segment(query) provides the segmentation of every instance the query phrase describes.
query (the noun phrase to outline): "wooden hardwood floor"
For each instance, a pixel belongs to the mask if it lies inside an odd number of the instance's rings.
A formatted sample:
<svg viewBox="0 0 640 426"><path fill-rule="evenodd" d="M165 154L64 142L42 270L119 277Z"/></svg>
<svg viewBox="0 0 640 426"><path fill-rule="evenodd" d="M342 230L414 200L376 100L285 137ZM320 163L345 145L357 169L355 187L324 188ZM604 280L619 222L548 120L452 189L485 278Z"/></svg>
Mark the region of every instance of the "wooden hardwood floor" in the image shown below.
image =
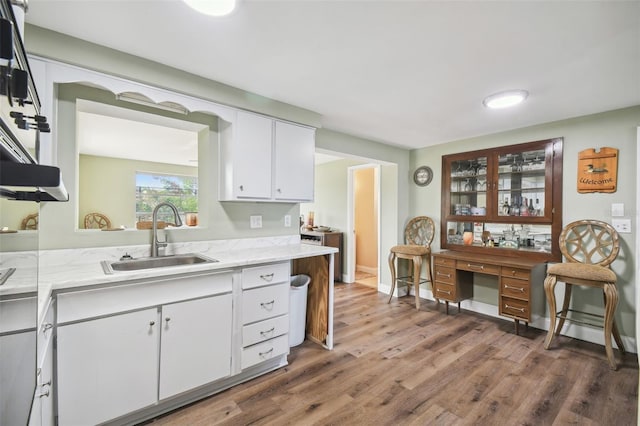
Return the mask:
<svg viewBox="0 0 640 426"><path fill-rule="evenodd" d="M289 366L233 388L152 421L151 425L285 425L542 425L636 425L638 393L638 362L635 354L627 354L622 360L618 351L619 371L610 371L603 347L561 336L555 340L552 350L543 350L544 331L531 328L522 331L520 336L515 335L512 322L454 309L448 316L432 302L423 301L420 311L415 310L413 297L405 297L386 304L386 296L360 284L338 284L335 293L335 350L329 351L307 341L291 350Z"/></svg>

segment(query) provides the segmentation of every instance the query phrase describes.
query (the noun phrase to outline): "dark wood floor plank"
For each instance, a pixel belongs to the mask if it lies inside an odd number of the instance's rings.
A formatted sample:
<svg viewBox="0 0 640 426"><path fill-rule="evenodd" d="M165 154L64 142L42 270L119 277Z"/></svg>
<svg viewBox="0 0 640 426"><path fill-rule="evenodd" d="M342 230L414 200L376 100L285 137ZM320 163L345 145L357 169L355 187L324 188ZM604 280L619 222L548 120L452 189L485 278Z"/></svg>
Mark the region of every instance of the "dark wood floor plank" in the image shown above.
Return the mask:
<svg viewBox="0 0 640 426"><path fill-rule="evenodd" d="M288 366L148 422L159 426L188 425L425 425L635 425L637 420L638 384L638 357L632 353L623 357L616 351L620 366L618 371L611 371L602 346L561 336L555 339L551 350L542 349L546 331L522 327L516 336L512 321L454 309L449 316L432 301L422 301L420 309L416 310L414 297L404 297L387 302L389 297L361 284L339 284L335 293L335 349L328 351L309 341L291 349Z"/></svg>

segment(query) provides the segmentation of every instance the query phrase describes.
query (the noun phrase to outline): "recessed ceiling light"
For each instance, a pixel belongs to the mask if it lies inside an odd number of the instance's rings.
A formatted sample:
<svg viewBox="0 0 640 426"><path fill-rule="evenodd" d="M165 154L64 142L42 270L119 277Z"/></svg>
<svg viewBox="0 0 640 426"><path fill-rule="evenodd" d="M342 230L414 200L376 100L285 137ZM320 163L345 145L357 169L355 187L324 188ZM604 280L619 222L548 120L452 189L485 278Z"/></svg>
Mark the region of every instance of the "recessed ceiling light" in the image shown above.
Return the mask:
<svg viewBox="0 0 640 426"><path fill-rule="evenodd" d="M483 100L483 104L487 107L493 109L498 109L511 107L516 105L524 101L528 96L528 92L525 90L509 90L497 93L496 93L489 96Z"/></svg>
<svg viewBox="0 0 640 426"><path fill-rule="evenodd" d="M236 0L183 0L186 4L195 10L201 13L211 16L222 16L230 14L234 10L235 6Z"/></svg>

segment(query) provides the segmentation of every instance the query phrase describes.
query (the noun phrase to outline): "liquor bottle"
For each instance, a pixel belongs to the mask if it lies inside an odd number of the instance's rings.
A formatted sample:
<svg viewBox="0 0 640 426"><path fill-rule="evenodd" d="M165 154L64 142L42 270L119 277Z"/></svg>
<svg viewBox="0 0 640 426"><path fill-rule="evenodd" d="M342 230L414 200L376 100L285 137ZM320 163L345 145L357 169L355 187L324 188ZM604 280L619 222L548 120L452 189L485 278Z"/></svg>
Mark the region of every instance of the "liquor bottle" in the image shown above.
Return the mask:
<svg viewBox="0 0 640 426"><path fill-rule="evenodd" d="M518 197L515 197L514 201L512 205L510 214L513 216L518 216L520 215L520 211Z"/></svg>
<svg viewBox="0 0 640 426"><path fill-rule="evenodd" d="M507 198L505 197L503 206L502 207L502 215L508 216L510 213L510 208L509 203Z"/></svg>
<svg viewBox="0 0 640 426"><path fill-rule="evenodd" d="M528 210L529 216L536 216L536 210L533 205L533 201L534 200L530 199L529 200Z"/></svg>
<svg viewBox="0 0 640 426"><path fill-rule="evenodd" d="M520 207L520 215L523 216L529 216L529 213L527 205L527 198L525 197L523 197L523 199L522 203Z"/></svg>

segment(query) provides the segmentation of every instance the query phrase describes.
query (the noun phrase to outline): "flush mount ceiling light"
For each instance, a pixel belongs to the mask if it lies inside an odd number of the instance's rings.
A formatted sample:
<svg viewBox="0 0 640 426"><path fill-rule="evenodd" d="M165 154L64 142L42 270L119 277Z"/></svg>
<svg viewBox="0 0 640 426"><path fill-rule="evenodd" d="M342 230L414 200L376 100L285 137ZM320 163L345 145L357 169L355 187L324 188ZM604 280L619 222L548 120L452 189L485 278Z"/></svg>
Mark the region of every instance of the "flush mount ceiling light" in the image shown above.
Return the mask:
<svg viewBox="0 0 640 426"><path fill-rule="evenodd" d="M183 0L186 4L195 10L201 13L211 16L222 16L230 14L235 8L236 0Z"/></svg>
<svg viewBox="0 0 640 426"><path fill-rule="evenodd" d="M493 109L498 109L511 107L521 103L528 97L528 92L525 90L509 90L493 94L487 97L483 100L483 104L487 107Z"/></svg>

